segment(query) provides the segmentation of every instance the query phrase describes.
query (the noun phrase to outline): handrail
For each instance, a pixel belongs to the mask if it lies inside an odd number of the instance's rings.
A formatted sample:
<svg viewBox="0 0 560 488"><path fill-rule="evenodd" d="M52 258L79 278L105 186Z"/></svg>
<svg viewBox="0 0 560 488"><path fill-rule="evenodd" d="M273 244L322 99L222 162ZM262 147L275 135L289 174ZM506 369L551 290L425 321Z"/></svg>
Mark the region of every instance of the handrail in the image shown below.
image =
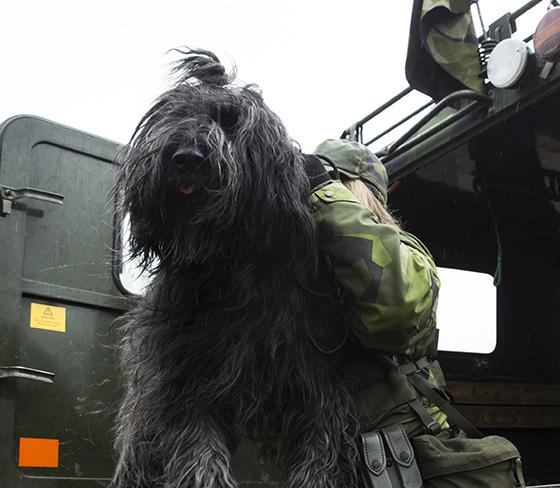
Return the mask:
<svg viewBox="0 0 560 488"><path fill-rule="evenodd" d="M512 13L509 14L509 20L512 32L516 32L516 25L515 20L530 10L537 5L543 2L545 0L531 0L526 4L521 7ZM482 32L484 33L478 38L479 43L485 40L486 32ZM533 39L533 34L532 34L522 40L527 43Z"/></svg>
<svg viewBox="0 0 560 488"><path fill-rule="evenodd" d="M353 124L342 133L340 137L342 139L350 137L361 140L363 125L368 122L394 104L413 91L413 88L408 87L377 108L372 112ZM365 145L369 145L378 140L418 114L427 108L432 102L417 109L399 121L383 131L365 143ZM513 22L518 18L545 0L531 0L519 8L508 16ZM427 119L423 118L422 120L390 146L393 151L401 144L409 138L422 125L421 123ZM467 111L460 111L450 117L452 121L443 125L437 124L435 127L443 128L453 121L457 120L459 113L462 117L476 106L470 104ZM489 99L484 99L480 98L479 102L489 103ZM529 42L533 37L532 35L525 39L525 42ZM485 37L484 32L478 41L483 41ZM430 135L434 132L430 128ZM388 156L386 152L381 153ZM432 114L430 118L436 115ZM446 99L444 98L440 103Z"/></svg>
<svg viewBox="0 0 560 488"><path fill-rule="evenodd" d="M410 173L410 164L407 164L406 167L393 167L392 163L397 157L421 143L446 128L473 111L483 106L480 102L475 100L454 114L448 117L443 120L401 146L395 150L391 154L381 151L376 154L386 166L388 172L391 179L400 177L403 170Z"/></svg>
<svg viewBox="0 0 560 488"><path fill-rule="evenodd" d="M514 20L518 18L525 13L540 3L545 0L530 0L529 2L518 9L512 13L511 14L510 18Z"/></svg>
<svg viewBox="0 0 560 488"><path fill-rule="evenodd" d="M438 102L433 109L410 128L400 137L386 148L384 154L388 156L395 152L398 148L427 123L444 109L450 106L452 102L465 99L472 99L477 106L480 103L489 105L493 102L490 97L481 94L472 90L459 90L448 95ZM415 141L428 132L432 134L447 126L473 109L473 107L468 111L464 110L474 104L470 104L429 129L412 140ZM422 139L429 137L429 135Z"/></svg>
<svg viewBox="0 0 560 488"><path fill-rule="evenodd" d="M480 102L474 101L454 114L448 117L424 132L421 133L418 137L411 139L408 143L404 144L398 148L392 153L388 154L384 151L377 152L376 154L386 166L390 177L393 177L395 172L390 170L390 164L393 159L429 138L452 124L463 117L481 106Z"/></svg>
<svg viewBox="0 0 560 488"><path fill-rule="evenodd" d="M377 108L372 112L355 123L353 124L341 134L340 138L343 139L350 135L350 134L355 128L363 126L367 122L384 111L391 106L414 90L410 86L405 89Z"/></svg>
<svg viewBox="0 0 560 488"><path fill-rule="evenodd" d="M382 137L389 133L420 113L432 105L433 105L434 101L433 100L420 107L402 119L368 141L364 145L368 146Z"/></svg>

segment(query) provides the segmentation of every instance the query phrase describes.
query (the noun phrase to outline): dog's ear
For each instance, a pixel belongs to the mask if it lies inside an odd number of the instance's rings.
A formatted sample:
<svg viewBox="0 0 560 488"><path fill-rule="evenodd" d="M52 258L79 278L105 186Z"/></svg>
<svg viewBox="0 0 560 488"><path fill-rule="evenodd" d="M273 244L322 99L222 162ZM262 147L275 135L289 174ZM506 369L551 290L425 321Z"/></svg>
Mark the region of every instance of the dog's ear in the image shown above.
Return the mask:
<svg viewBox="0 0 560 488"><path fill-rule="evenodd" d="M219 58L213 53L205 50L176 49L174 50L184 56L174 64L171 72L177 76L178 84L187 83L199 83L218 86L224 86L230 83L233 79L227 73L225 68L220 62Z"/></svg>

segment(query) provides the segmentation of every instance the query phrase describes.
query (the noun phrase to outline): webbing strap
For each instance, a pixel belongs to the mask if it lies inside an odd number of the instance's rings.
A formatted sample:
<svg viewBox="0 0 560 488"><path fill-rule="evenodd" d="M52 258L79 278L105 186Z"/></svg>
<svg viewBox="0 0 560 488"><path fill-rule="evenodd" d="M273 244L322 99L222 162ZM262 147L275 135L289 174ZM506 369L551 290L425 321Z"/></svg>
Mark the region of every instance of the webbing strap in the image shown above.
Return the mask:
<svg viewBox="0 0 560 488"><path fill-rule="evenodd" d="M428 434L435 435L439 434L441 431L441 425L435 420L432 417L418 399L416 399L408 404L415 412L424 426Z"/></svg>
<svg viewBox="0 0 560 488"><path fill-rule="evenodd" d="M412 361L401 364L398 368L399 372L403 374L408 375L412 374L431 365L431 362L428 357L425 356L415 361Z"/></svg>
<svg viewBox="0 0 560 488"><path fill-rule="evenodd" d="M412 374L408 376L409 381L416 390L430 401L430 402L439 407L442 412L446 414L449 420L455 425L460 428L469 436L473 438L482 438L483 436L481 432L472 424L457 410L435 390L429 382L417 374Z"/></svg>

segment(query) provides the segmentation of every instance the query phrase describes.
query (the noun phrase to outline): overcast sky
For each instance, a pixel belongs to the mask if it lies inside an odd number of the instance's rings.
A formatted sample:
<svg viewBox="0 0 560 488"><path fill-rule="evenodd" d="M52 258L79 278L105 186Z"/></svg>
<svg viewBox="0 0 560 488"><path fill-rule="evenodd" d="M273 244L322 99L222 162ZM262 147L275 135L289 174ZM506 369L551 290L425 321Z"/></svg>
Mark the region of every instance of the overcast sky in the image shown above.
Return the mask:
<svg viewBox="0 0 560 488"><path fill-rule="evenodd" d="M162 0L158 2L123 0L72 1L68 0L1 0L0 5L0 58L1 62L0 119L22 113L34 114L120 142L127 142L136 123L152 101L166 86L165 74L172 57L164 53L177 46L199 47L216 51L226 65L237 64L240 81L260 84L266 101L283 119L292 137L300 142L304 150L310 151L325 138L339 136L343 129L407 86L404 73L411 0L349 0L345 2L324 0L243 1L215 0ZM512 9L526 2L519 0L480 0L487 23L503 13L505 3ZM419 96L408 99L389 116L395 118L419 104Z"/></svg>
<svg viewBox="0 0 560 488"><path fill-rule="evenodd" d="M35 114L121 143L128 140L137 122L152 102L167 86L165 77L172 57L165 54L169 49L182 46L199 47L215 51L226 65L237 64L239 81L259 84L269 106L280 115L293 138L308 152L326 137L338 137L345 128L406 87L404 68L412 0L348 0L344 2L327 0L238 1L220 0L161 0L157 2L122 0L73 1L69 0L0 0L0 121L20 113ZM442 272L443 287L440 299L440 344L445 349L491 352L495 343L495 290L490 276L466 288L469 277L463 276L457 281L447 272ZM504 13L506 8L513 10L524 4L525 0L480 0L486 26ZM376 122L380 130L420 105L426 99L417 94L409 97ZM531 34L548 3L543 2L519 22L520 38ZM460 290L461 300L449 296ZM465 325L457 321L458 316L465 318ZM470 316L471 311L486 316Z"/></svg>

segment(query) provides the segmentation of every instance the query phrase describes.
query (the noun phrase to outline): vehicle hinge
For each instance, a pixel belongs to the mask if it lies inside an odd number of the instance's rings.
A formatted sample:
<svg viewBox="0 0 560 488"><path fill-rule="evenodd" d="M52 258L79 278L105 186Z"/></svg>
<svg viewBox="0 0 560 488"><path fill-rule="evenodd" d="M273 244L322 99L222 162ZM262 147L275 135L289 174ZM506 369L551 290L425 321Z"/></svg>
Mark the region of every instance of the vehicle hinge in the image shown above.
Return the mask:
<svg viewBox="0 0 560 488"><path fill-rule="evenodd" d="M511 38L514 32L516 32L517 28L515 20L509 12L498 19L493 23L489 27L489 37L499 42L505 39Z"/></svg>

